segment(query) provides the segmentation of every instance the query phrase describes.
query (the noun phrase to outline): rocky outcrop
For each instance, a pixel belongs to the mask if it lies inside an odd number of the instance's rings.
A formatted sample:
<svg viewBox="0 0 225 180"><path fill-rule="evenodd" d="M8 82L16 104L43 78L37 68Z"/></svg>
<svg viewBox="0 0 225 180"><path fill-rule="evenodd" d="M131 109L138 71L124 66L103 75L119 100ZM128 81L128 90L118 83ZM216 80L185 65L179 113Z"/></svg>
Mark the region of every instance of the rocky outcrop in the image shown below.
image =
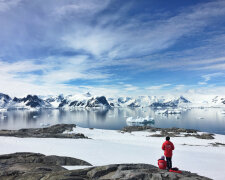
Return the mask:
<svg viewBox="0 0 225 180"><path fill-rule="evenodd" d="M150 132L163 131L167 132L182 133L196 133L199 131L192 129L176 128L175 127L171 128L159 128L148 126L127 126L123 128L122 131L127 132L140 131L149 130Z"/></svg>
<svg viewBox="0 0 225 180"><path fill-rule="evenodd" d="M65 165L82 165L91 166L91 164L82 160L69 157L53 156L46 156L42 154L32 153L17 153L13 154L4 155L0 156L0 179L5 180L19 179L22 180L28 179L31 180L35 180L39 179L44 180L89 180L91 179L96 180L101 179L108 180L112 179L133 180L161 180L165 179L172 180L183 180L181 179L190 180L209 180L209 178L204 177L185 171L180 174L174 173L169 172L165 170L161 170L153 165L145 164L119 164L102 166L76 170L67 170L60 166Z"/></svg>
<svg viewBox="0 0 225 180"><path fill-rule="evenodd" d="M63 133L66 131L68 132L73 130L76 126L75 124L58 124L49 127L43 128L34 128L15 130L0 130L0 136L7 136L22 137L22 138L26 137L45 138L71 138L76 139L83 138L87 138L84 134L78 133Z"/></svg>
<svg viewBox="0 0 225 180"><path fill-rule="evenodd" d="M214 134L208 133L199 134L197 130L192 129L176 128L157 128L149 126L127 126L122 129L122 132L126 132L141 131L157 132L156 131L161 132L159 133L153 134L148 136L153 137L164 137L168 136L173 137L194 137L200 139L214 139Z"/></svg>
<svg viewBox="0 0 225 180"><path fill-rule="evenodd" d="M47 174L55 172L60 172L62 173L67 170L60 166L78 166L80 165L91 166L91 164L85 161L78 159L69 157L59 156L46 156L42 154L36 153L27 153L23 152L25 153L18 153L2 155L0 157L0 179L2 180L23 179L36 180L46 176L47 178Z"/></svg>

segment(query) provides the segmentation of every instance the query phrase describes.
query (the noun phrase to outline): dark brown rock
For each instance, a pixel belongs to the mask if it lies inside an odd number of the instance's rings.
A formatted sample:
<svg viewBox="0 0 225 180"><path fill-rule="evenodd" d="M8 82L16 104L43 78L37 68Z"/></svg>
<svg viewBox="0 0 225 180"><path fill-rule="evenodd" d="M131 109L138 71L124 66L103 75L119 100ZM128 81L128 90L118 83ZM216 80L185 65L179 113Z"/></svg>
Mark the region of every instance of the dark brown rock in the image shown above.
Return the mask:
<svg viewBox="0 0 225 180"><path fill-rule="evenodd" d="M197 130L192 129L176 128L175 127L171 128L157 128L149 126L126 126L128 127L124 127L121 132L123 133L124 132L142 131L146 131L153 132L160 131L160 134L152 134L148 136L151 137L164 137L168 136L173 137L184 137L182 136L189 137L193 137L201 139L214 139L214 134L208 133L199 134Z"/></svg>
<svg viewBox="0 0 225 180"><path fill-rule="evenodd" d="M78 159L69 157L59 156L51 155L53 156L46 156L42 154L36 153L29 153L26 152L22 153L18 153L2 155L0 157L0 179L12 179L16 178L21 179L39 179L40 177L44 177L46 174L55 172L68 171L64 168L60 166L67 166L65 165L74 166L84 165L87 166L91 166L91 164L85 161Z"/></svg>
<svg viewBox="0 0 225 180"><path fill-rule="evenodd" d="M111 165L89 168L88 169L76 170L68 171L52 173L46 178L43 178L43 180L58 180L65 179L69 178L74 179L78 178L84 180L92 179L93 180L209 180L209 178L203 177L183 170L181 174L176 173L172 173L165 170L161 170L158 168L152 165L144 164L117 164L115 165Z"/></svg>
<svg viewBox="0 0 225 180"><path fill-rule="evenodd" d="M204 177L185 171L180 174L174 173L169 172L165 170L161 170L153 165L145 164L118 164L102 166L86 168L87 169L71 170L67 170L60 166L65 165L92 165L87 162L75 158L56 156L46 156L42 154L34 153L16 153L14 154L0 155L0 180L12 180L16 179L23 180L84 180L113 180L158 180L162 179L175 180L209 180L209 178Z"/></svg>
<svg viewBox="0 0 225 180"><path fill-rule="evenodd" d="M24 137L46 138L70 138L74 139L87 138L84 134L78 133L73 133L65 134L62 132L68 131L68 132L73 130L76 126L75 124L59 124L44 128L34 128L15 130L0 130L0 136L10 136L26 138Z"/></svg>

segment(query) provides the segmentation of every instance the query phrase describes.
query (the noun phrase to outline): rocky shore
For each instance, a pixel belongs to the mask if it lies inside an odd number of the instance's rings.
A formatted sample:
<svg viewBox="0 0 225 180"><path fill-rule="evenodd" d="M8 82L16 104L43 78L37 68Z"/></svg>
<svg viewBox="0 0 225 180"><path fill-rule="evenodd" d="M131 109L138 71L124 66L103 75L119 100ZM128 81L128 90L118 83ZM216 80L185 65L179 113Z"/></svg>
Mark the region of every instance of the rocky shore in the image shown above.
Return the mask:
<svg viewBox="0 0 225 180"><path fill-rule="evenodd" d="M82 165L91 166L91 164L85 161L78 159L69 157L55 156L46 156L42 154L32 153L13 153L15 154L0 155L0 180L12 180L16 179L25 180L29 179L30 180L79 180L102 179L108 180L112 179L135 180L161 180L166 179L170 180L174 179L179 180L195 180L209 180L209 178L204 177L185 171L180 174L174 173L169 172L165 170L161 170L153 165L145 164L118 164L102 166L92 167L84 169L72 170L67 170L60 166L73 165Z"/></svg>
<svg viewBox="0 0 225 180"><path fill-rule="evenodd" d="M63 132L67 131L71 131L77 126L74 124L59 124L44 128L34 128L15 130L0 130L0 136L10 136L23 138L27 137L42 138L70 138L74 139L87 138L84 134L80 133L73 133L67 134Z"/></svg>
<svg viewBox="0 0 225 180"><path fill-rule="evenodd" d="M0 136L9 136L25 138L25 137L46 138L69 138L76 139L89 138L86 136L82 133L64 133L73 131L73 128L77 128L75 124L58 124L49 127L41 128L34 128L15 130L0 130ZM149 126L128 126L123 128L120 132L125 132L144 131L155 132L155 134L151 134L150 137L164 137L168 136L173 137L195 137L201 139L214 139L214 134L208 133L198 133L198 131L193 129L173 128L157 128Z"/></svg>
<svg viewBox="0 0 225 180"><path fill-rule="evenodd" d="M149 126L126 126L128 127L124 127L121 132L126 132L143 131L147 131L156 133L149 136L152 137L164 137L168 136L173 137L194 137L200 139L214 139L214 134L210 133L199 133L199 131L193 129L175 128L157 128Z"/></svg>

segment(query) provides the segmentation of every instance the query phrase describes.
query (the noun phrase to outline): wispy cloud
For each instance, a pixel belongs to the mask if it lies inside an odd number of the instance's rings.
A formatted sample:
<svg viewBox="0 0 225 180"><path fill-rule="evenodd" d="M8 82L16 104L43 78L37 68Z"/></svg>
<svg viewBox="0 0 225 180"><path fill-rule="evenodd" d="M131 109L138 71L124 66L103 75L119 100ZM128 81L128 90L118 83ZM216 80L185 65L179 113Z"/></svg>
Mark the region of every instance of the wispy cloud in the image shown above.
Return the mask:
<svg viewBox="0 0 225 180"><path fill-rule="evenodd" d="M209 81L213 78L220 77L225 77L225 73L219 72L215 73L213 73L200 76L204 79L204 81L197 83L201 85L206 85L208 82Z"/></svg>
<svg viewBox="0 0 225 180"><path fill-rule="evenodd" d="M166 87L170 86L172 84L161 84L163 85L154 86L150 86L145 89L149 90L159 90Z"/></svg>
<svg viewBox="0 0 225 180"><path fill-rule="evenodd" d="M2 12L10 10L10 8L12 8L16 6L21 0L0 0L0 12Z"/></svg>
<svg viewBox="0 0 225 180"><path fill-rule="evenodd" d="M40 0L34 2L22 0L0 0L0 20L1 24L0 41L0 85L7 90L6 82L12 82L9 88L16 84L21 88L21 93L24 88L29 89L42 89L43 93L47 89L57 90L80 91L86 89L82 87L75 87L74 82L79 80L96 81L102 82L101 87L93 83L90 87L98 89L102 91L107 89L109 82L112 82L110 88L117 92L116 87L128 92L139 92L144 88L153 91L176 87L176 83L168 81L167 85L158 78L157 86L151 86L151 82L145 83L142 88L134 84L137 80L135 75L143 72L151 74L154 70L179 71L195 71L197 77L201 74L211 74L205 77L199 84L209 83L210 78L218 77L212 74L219 74L225 69L225 54L224 50L225 38L223 25L225 13L225 1L216 1L194 4L186 8L179 9L171 13L170 9L154 11L142 11L143 8L137 9L137 1L126 2L97 0L64 0L49 0L44 3ZM130 82L125 82L118 87L118 82L128 78ZM177 89L185 90L177 82ZM147 81L147 77L143 77L143 81Z"/></svg>

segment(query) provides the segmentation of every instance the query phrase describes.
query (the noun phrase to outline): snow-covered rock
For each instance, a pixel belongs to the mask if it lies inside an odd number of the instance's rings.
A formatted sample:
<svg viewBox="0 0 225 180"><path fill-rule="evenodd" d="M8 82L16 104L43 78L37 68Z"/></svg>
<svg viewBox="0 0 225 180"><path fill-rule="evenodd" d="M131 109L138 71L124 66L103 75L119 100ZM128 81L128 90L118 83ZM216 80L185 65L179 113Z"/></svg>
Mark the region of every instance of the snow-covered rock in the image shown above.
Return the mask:
<svg viewBox="0 0 225 180"><path fill-rule="evenodd" d="M44 100L47 102L51 104L53 106L51 107L58 108L60 103L64 100L64 98L63 94L61 94L57 96L52 96Z"/></svg>
<svg viewBox="0 0 225 180"><path fill-rule="evenodd" d="M181 95L178 99L174 99L167 101L169 100L166 100L162 99L157 102L152 103L151 106L152 107L170 107L174 108L182 105L186 105L186 104L191 102L182 96Z"/></svg>
<svg viewBox="0 0 225 180"><path fill-rule="evenodd" d="M86 107L110 107L109 103L108 102L105 97L106 96L100 96L102 97L98 97L90 99L87 101Z"/></svg>
<svg viewBox="0 0 225 180"><path fill-rule="evenodd" d="M12 101L12 105L14 105L14 107L23 107L38 108L50 108L51 106L49 102L48 104L48 102L41 99L38 96L34 95L27 95L27 97L21 98L17 98L15 97Z"/></svg>
<svg viewBox="0 0 225 180"><path fill-rule="evenodd" d="M58 107L59 108L72 110L76 108L107 108L111 107L105 96L96 96L98 97L91 96L90 92L85 94L77 95L72 96L72 95L67 96L60 101L62 102L59 102ZM53 103L55 102L51 102L51 104Z"/></svg>
<svg viewBox="0 0 225 180"><path fill-rule="evenodd" d="M8 96L8 95L1 93L0 94L0 108L3 108L7 107L8 103L11 101L11 97Z"/></svg>

